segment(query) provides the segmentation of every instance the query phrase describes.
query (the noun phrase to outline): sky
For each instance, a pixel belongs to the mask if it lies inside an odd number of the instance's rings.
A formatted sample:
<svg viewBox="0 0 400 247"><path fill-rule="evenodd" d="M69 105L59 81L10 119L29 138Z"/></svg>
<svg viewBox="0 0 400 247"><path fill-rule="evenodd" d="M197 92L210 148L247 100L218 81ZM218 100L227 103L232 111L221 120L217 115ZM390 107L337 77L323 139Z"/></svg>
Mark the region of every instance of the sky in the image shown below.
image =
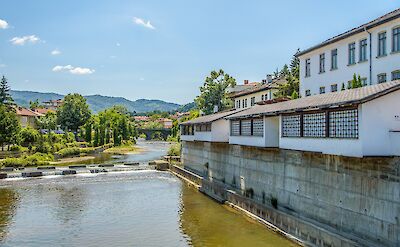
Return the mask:
<svg viewBox="0 0 400 247"><path fill-rule="evenodd" d="M400 0L338 0L334 1L306 0L299 1L291 0L270 1L206 0L197 1L191 0L115 0L111 1L101 0L38 0L34 1L18 0L0 0L0 75L5 75L12 89L65 94L75 92L85 95L97 94L122 97L132 100L143 98L158 99L181 104L191 102L199 93L199 88L210 71L222 69L236 79L239 85L245 80L259 81L289 61L298 48L304 49L371 20L400 7Z"/></svg>

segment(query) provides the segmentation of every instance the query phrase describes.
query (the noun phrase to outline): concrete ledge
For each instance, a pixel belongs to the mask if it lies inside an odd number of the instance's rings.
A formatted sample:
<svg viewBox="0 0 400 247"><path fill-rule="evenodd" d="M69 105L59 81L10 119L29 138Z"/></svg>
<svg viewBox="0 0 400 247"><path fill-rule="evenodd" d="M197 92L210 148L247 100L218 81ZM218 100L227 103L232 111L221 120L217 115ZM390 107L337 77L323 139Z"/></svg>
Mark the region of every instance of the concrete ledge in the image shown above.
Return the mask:
<svg viewBox="0 0 400 247"><path fill-rule="evenodd" d="M98 165L98 167L114 167L114 164L100 164L102 165Z"/></svg>
<svg viewBox="0 0 400 247"><path fill-rule="evenodd" d="M9 172L14 171L14 167L3 167L5 168L1 168L0 171Z"/></svg>
<svg viewBox="0 0 400 247"><path fill-rule="evenodd" d="M7 174L5 173L0 173L0 179L4 179L7 178Z"/></svg>
<svg viewBox="0 0 400 247"><path fill-rule="evenodd" d="M71 165L67 167L71 169L85 168L88 166L84 165Z"/></svg>
<svg viewBox="0 0 400 247"><path fill-rule="evenodd" d="M41 166L37 167L37 170L53 170L57 169L53 166Z"/></svg>
<svg viewBox="0 0 400 247"><path fill-rule="evenodd" d="M128 163L124 163L124 165L129 166L138 166L139 164L139 162L126 162Z"/></svg>
<svg viewBox="0 0 400 247"><path fill-rule="evenodd" d="M169 163L167 161L161 160L155 160L150 162L149 161L149 165L151 165L155 166L156 170L165 171L169 169Z"/></svg>
<svg viewBox="0 0 400 247"><path fill-rule="evenodd" d="M77 174L76 170L63 170L62 173L62 175L73 175Z"/></svg>
<svg viewBox="0 0 400 247"><path fill-rule="evenodd" d="M38 171L34 171L36 172L25 172L21 173L21 176L24 177L39 177L43 176L43 174L40 170L40 172Z"/></svg>

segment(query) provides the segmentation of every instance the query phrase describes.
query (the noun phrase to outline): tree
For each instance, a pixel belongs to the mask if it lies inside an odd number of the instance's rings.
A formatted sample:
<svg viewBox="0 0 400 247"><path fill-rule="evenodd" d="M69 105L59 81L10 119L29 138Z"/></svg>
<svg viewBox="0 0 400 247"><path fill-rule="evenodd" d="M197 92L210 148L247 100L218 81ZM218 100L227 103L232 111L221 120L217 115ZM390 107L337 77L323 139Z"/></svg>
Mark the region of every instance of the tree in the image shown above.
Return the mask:
<svg viewBox="0 0 400 247"><path fill-rule="evenodd" d="M4 75L3 76L0 83L0 104L3 105L11 106L15 105L14 102L13 98L11 96L10 92L10 88L8 85L7 79L6 79Z"/></svg>
<svg viewBox="0 0 400 247"><path fill-rule="evenodd" d="M43 106L41 106L38 99L34 100L36 101L30 101L29 104L30 105L30 109L43 108Z"/></svg>
<svg viewBox="0 0 400 247"><path fill-rule="evenodd" d="M57 114L54 112L50 111L45 114L45 115L41 117L36 120L37 126L41 129L56 130L57 128Z"/></svg>
<svg viewBox="0 0 400 247"><path fill-rule="evenodd" d="M88 104L87 105L86 100L81 94L69 94L64 97L63 104L57 112L57 120L63 129L71 130L75 132L79 129L79 127L83 125L87 122L91 115Z"/></svg>
<svg viewBox="0 0 400 247"><path fill-rule="evenodd" d="M290 68L285 64L279 73L274 73L279 75L278 76L278 77L286 79L287 83L279 85L278 90L274 95L276 96L274 97L289 97L293 99L294 99L298 98L299 94L299 84L300 73L299 75L300 68L299 64L300 64L299 60L296 55L299 51L299 48L294 56L293 54L290 64ZM297 93L297 97L293 97L291 96L296 96Z"/></svg>
<svg viewBox="0 0 400 247"><path fill-rule="evenodd" d="M363 86L363 84L360 76L359 74L357 78L357 76L354 72L353 76L353 80L351 82L351 88L358 88Z"/></svg>
<svg viewBox="0 0 400 247"><path fill-rule="evenodd" d="M230 108L233 104L232 100L227 97L226 90L228 87L232 87L236 85L236 80L228 74L222 70L216 71L212 71L210 75L206 77L204 85L200 87L200 95L196 97L195 101L198 109L202 110L205 114L209 114L213 113L214 107L217 106L219 111L224 110Z"/></svg>
<svg viewBox="0 0 400 247"><path fill-rule="evenodd" d="M0 105L0 145L2 146L2 150L4 150L4 144L8 143L8 144L16 142L18 138L18 134L20 129L20 126L15 114L14 110L10 110L7 106L3 104L4 105Z"/></svg>
<svg viewBox="0 0 400 247"><path fill-rule="evenodd" d="M90 120L85 124L84 128L85 126L85 136L84 138L87 143L91 143L92 141L92 128L93 122L94 121Z"/></svg>
<svg viewBox="0 0 400 247"><path fill-rule="evenodd" d="M27 128L22 128L19 134L22 145L27 147L32 145L37 141L39 136L39 132L36 130L30 127L25 127Z"/></svg>

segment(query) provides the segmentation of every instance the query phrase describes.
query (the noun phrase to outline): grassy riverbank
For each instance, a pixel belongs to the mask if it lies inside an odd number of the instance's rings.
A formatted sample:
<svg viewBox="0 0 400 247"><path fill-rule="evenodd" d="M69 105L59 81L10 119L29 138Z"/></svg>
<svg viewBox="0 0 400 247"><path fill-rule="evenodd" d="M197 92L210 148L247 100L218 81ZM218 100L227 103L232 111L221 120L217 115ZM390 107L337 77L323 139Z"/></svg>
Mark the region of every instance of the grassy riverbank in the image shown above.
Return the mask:
<svg viewBox="0 0 400 247"><path fill-rule="evenodd" d="M133 154L137 154L142 152L143 150L143 149L133 145L120 145L122 146L113 147L108 149L103 152L116 155Z"/></svg>

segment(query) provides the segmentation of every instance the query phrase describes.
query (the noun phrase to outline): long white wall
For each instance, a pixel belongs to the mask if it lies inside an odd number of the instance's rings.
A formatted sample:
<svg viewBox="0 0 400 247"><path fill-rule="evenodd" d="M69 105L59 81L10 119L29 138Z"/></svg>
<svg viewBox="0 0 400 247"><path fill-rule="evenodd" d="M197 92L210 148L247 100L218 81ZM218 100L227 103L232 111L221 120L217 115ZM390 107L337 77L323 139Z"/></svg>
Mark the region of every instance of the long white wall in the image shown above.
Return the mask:
<svg viewBox="0 0 400 247"><path fill-rule="evenodd" d="M347 88L348 81L352 80L354 73L361 76L361 78L367 78L367 83L370 83L369 69L370 57L369 46L370 42L368 33L365 31L360 33L326 46L320 48L303 55L299 57L300 61L300 95L304 97L306 90L311 90L311 95L320 94L319 87L325 86L326 93L331 92L331 84L338 84L338 90L341 90L343 82ZM379 26L367 31L371 33L372 45L372 73L371 84L377 84L377 74L386 73L387 81L391 81L391 72L400 69L400 53L391 53L392 49L392 29L396 27L400 26L400 18ZM387 55L382 57L377 58L378 52L378 33L386 30L386 51ZM367 57L368 61L363 62L359 62L360 41L367 38ZM356 44L356 53L355 51L356 64L352 65L348 65L348 45L353 42ZM338 49L338 69L331 71L331 50ZM325 73L319 73L319 55L325 52ZM311 62L311 75L305 78L305 61L309 58Z"/></svg>

